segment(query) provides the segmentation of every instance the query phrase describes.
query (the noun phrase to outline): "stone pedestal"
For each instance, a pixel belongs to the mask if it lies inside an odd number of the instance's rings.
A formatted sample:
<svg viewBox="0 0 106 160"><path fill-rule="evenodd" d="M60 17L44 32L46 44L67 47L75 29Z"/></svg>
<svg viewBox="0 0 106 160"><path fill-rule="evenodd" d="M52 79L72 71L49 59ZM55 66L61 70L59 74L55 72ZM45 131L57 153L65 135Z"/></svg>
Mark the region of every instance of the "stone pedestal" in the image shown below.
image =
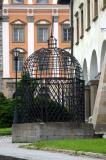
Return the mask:
<svg viewBox="0 0 106 160"><path fill-rule="evenodd" d="M82 124L66 122L49 122L47 123L32 123L18 124L14 124L12 128L12 141L17 143L19 142L23 142L30 143L38 140L42 140L59 139L63 139L68 138L66 139L72 138L76 138L93 137L94 135L93 125L87 124L82 123Z"/></svg>
<svg viewBox="0 0 106 160"><path fill-rule="evenodd" d="M98 85L99 81L97 80L91 80L90 83L90 101L91 105L90 103L91 109L91 116L93 113L95 102L96 97L97 93Z"/></svg>
<svg viewBox="0 0 106 160"><path fill-rule="evenodd" d="M9 78L7 79L6 77L5 80L4 78L2 82L3 84L3 94L8 98L12 98L15 91L15 79L11 79Z"/></svg>
<svg viewBox="0 0 106 160"><path fill-rule="evenodd" d="M13 95L15 91L15 85L16 81L15 78L3 78L2 81L2 87L3 85L2 89L4 96L6 96L8 98L13 98ZM18 81L20 80L19 78Z"/></svg>

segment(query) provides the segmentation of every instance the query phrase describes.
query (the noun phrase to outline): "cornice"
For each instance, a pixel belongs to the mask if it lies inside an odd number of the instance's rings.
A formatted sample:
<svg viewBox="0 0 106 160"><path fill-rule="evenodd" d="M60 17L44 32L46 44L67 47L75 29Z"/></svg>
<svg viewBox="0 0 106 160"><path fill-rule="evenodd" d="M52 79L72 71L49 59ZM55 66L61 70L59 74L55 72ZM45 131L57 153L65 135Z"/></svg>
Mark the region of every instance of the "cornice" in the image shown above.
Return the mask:
<svg viewBox="0 0 106 160"><path fill-rule="evenodd" d="M40 10L38 9L42 10L46 9L46 10L50 9L48 10L52 9L50 10L55 9L61 10L62 8L62 10L65 9L69 10L67 9L69 9L69 5L56 5L58 4L54 5L53 4L47 5L14 5L8 4L4 4L3 7L3 9L17 9L21 10L26 9L24 10L29 9L31 9Z"/></svg>

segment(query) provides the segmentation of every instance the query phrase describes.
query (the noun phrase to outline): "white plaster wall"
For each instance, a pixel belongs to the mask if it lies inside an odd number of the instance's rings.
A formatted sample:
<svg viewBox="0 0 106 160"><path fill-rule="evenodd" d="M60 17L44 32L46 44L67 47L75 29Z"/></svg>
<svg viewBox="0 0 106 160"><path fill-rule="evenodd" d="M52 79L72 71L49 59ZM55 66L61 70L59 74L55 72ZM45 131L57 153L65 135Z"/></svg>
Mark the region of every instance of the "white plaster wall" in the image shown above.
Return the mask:
<svg viewBox="0 0 106 160"><path fill-rule="evenodd" d="M57 0L53 0L53 4L57 4Z"/></svg>
<svg viewBox="0 0 106 160"><path fill-rule="evenodd" d="M3 4L9 4L9 1L7 0L3 0Z"/></svg>
<svg viewBox="0 0 106 160"><path fill-rule="evenodd" d="M94 22L92 21L94 13L93 14L93 9L92 5L93 1L91 1L91 29L87 32L86 30L84 33L84 38L79 40L79 44L77 45L74 45L74 53L76 58L77 58L83 68L83 63L85 58L87 62L88 72L88 77L90 80L90 68L91 58L93 50L95 50L97 55L98 71L99 73L100 71L100 65L101 53L103 41L106 40L106 31L102 31L101 28L106 28L106 8L103 12L102 9L102 0L101 0L97 2L99 2L99 14L98 19ZM78 10L80 14L80 10L79 7L82 2L84 3L84 29L85 31L86 29L87 24L87 20L86 16L87 16L86 10L87 12L86 5L87 0L75 0L74 5L74 16L75 14ZM76 39L76 30L75 28L74 39L75 41ZM75 22L75 18L74 21L74 26L76 25ZM73 43L75 44L75 42ZM80 24L79 25L80 27Z"/></svg>
<svg viewBox="0 0 106 160"><path fill-rule="evenodd" d="M59 45L59 41L58 37L59 39L58 32L58 22L54 22L53 25L54 31L53 32L54 36L57 40L57 48Z"/></svg>
<svg viewBox="0 0 106 160"><path fill-rule="evenodd" d="M34 51L34 23L28 23L28 56L30 56Z"/></svg>
<svg viewBox="0 0 106 160"><path fill-rule="evenodd" d="M7 22L2 22L2 30L3 30L2 34L3 48L3 78L10 78L9 67L9 23Z"/></svg>

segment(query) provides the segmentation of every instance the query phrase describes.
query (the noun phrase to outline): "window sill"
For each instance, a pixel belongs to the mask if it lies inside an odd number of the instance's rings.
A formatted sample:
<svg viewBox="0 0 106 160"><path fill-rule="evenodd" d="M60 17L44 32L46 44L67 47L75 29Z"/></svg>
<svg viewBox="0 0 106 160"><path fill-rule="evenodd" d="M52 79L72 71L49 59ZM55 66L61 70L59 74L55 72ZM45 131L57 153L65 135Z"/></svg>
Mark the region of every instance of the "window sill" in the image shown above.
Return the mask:
<svg viewBox="0 0 106 160"><path fill-rule="evenodd" d="M24 42L18 42L12 41L12 43L26 43Z"/></svg>
<svg viewBox="0 0 106 160"><path fill-rule="evenodd" d="M70 43L72 41L62 41L62 43Z"/></svg>
<svg viewBox="0 0 106 160"><path fill-rule="evenodd" d="M90 30L91 26L89 25L86 29L87 32Z"/></svg>
<svg viewBox="0 0 106 160"><path fill-rule="evenodd" d="M98 15L96 15L93 19L94 23L98 18Z"/></svg>
<svg viewBox="0 0 106 160"><path fill-rule="evenodd" d="M81 34L80 39L83 39L84 35L82 35Z"/></svg>
<svg viewBox="0 0 106 160"><path fill-rule="evenodd" d="M43 42L36 42L39 44L43 44L41 43L46 44L49 42L45 42L41 41Z"/></svg>
<svg viewBox="0 0 106 160"><path fill-rule="evenodd" d="M10 3L13 5L24 5L24 3L19 3L21 4L15 3Z"/></svg>
<svg viewBox="0 0 106 160"><path fill-rule="evenodd" d="M23 72L21 71L17 71L18 74L19 72L19 74ZM17 72L15 71L11 72L14 74Z"/></svg>
<svg viewBox="0 0 106 160"><path fill-rule="evenodd" d="M74 44L76 45L80 44L79 43L79 41Z"/></svg>

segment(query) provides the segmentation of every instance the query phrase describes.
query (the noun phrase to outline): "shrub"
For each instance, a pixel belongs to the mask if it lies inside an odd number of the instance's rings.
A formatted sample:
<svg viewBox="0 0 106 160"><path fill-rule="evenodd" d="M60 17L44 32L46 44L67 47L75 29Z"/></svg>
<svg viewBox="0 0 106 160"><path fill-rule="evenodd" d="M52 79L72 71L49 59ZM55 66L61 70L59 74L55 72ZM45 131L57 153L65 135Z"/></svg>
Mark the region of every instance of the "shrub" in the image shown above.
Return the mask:
<svg viewBox="0 0 106 160"><path fill-rule="evenodd" d="M1 92L0 94L0 127L11 127L13 122L13 117L15 105L15 100L9 99L7 99Z"/></svg>

